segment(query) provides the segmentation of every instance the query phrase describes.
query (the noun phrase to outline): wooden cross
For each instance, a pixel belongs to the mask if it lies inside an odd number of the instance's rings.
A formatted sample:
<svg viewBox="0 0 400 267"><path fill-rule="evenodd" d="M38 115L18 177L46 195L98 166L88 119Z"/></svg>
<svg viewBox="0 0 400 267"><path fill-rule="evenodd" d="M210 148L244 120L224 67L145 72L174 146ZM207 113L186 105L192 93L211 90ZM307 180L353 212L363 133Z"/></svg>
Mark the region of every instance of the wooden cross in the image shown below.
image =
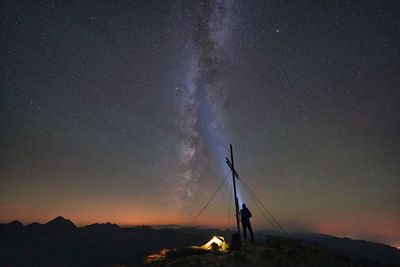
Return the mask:
<svg viewBox="0 0 400 267"><path fill-rule="evenodd" d="M239 178L239 176L234 168L233 151L232 144L230 144L230 150L231 160L229 160L226 156L226 162L229 167L230 168L232 173L233 184L235 203L236 217L237 227L237 231L239 239L240 240L241 240L240 225L239 220L240 222L239 213L239 205L237 196L235 176L238 180Z"/></svg>

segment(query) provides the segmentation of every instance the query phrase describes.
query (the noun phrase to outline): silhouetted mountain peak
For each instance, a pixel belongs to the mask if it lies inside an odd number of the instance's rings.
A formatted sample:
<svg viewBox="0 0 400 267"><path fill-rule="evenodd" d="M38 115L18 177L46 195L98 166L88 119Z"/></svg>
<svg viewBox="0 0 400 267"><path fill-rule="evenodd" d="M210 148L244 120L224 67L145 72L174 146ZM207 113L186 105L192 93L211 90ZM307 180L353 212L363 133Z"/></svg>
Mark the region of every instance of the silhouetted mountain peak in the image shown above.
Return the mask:
<svg viewBox="0 0 400 267"><path fill-rule="evenodd" d="M22 230L24 226L23 225L22 223L16 220L13 221L9 223L3 224L2 223L2 227L4 230L11 231L17 231Z"/></svg>
<svg viewBox="0 0 400 267"><path fill-rule="evenodd" d="M73 230L77 229L73 222L61 216L59 216L54 219L46 223L45 226L53 229L64 230Z"/></svg>
<svg viewBox="0 0 400 267"><path fill-rule="evenodd" d="M108 222L106 223L97 223L89 225L83 227L83 229L94 231L104 231L117 230L121 228L118 225Z"/></svg>
<svg viewBox="0 0 400 267"><path fill-rule="evenodd" d="M61 216L57 216L57 217L53 219L46 223L47 224L49 224L53 222L59 222L67 220L65 218Z"/></svg>
<svg viewBox="0 0 400 267"><path fill-rule="evenodd" d="M11 221L13 222L8 223L9 226L16 227L23 227L23 225L20 221L16 220Z"/></svg>

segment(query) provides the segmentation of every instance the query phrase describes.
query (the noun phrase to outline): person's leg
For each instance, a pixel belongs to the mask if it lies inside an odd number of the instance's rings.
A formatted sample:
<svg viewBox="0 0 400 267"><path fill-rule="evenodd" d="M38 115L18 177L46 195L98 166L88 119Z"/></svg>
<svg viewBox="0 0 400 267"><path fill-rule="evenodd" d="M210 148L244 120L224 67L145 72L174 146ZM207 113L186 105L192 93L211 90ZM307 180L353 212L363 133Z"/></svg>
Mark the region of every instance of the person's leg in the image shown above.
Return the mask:
<svg viewBox="0 0 400 267"><path fill-rule="evenodd" d="M254 240L254 235L251 224L249 222L248 226L251 237L251 240Z"/></svg>
<svg viewBox="0 0 400 267"><path fill-rule="evenodd" d="M247 238L247 236L245 235L247 235L246 231L247 225L243 223L242 222L243 236L244 240L248 239Z"/></svg>

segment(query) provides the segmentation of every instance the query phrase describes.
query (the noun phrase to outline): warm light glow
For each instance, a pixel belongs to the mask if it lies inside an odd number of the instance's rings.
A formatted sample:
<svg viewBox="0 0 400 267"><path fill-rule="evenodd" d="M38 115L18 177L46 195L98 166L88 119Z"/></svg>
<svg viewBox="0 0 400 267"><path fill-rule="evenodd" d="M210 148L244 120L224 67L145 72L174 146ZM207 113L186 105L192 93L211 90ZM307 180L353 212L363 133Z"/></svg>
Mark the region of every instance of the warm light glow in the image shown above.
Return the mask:
<svg viewBox="0 0 400 267"><path fill-rule="evenodd" d="M224 237L220 236L213 236L213 237L210 241L205 244L201 246L190 246L188 251L185 247L182 251L185 251L184 255L189 255L192 253L196 254L199 250L206 251L218 252L223 253L228 252L229 248L229 244L225 241ZM162 260L166 257L167 257L169 252L172 252L179 253L180 250L175 249L171 250L164 248L157 255L157 253L149 255L144 261L143 263L146 264L150 264L150 263Z"/></svg>
<svg viewBox="0 0 400 267"><path fill-rule="evenodd" d="M355 239L366 239L370 241L388 244L389 245L395 248L399 247L399 234L398 219L395 217L390 217L386 215L387 220L382 220L378 218L368 218L368 215L364 218L349 216L337 216L335 221L333 218L327 218L316 223L311 231L315 232L328 234Z"/></svg>
<svg viewBox="0 0 400 267"><path fill-rule="evenodd" d="M210 241L203 245L197 248L200 248L204 250L217 250L221 252L225 252L228 251L229 247L229 245L225 242L224 237L220 236L214 236Z"/></svg>
<svg viewBox="0 0 400 267"><path fill-rule="evenodd" d="M153 262L158 261L164 258L167 254L169 250L165 248L164 247L157 255L157 253L149 255L144 261L143 263L145 264L149 264Z"/></svg>

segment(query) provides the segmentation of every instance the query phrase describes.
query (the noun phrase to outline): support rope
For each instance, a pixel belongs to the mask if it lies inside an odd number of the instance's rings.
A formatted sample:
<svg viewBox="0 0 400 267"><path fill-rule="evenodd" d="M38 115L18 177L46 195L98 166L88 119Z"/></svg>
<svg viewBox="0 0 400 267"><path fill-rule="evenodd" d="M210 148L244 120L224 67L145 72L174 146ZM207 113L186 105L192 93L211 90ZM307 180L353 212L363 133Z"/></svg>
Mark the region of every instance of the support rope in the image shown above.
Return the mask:
<svg viewBox="0 0 400 267"><path fill-rule="evenodd" d="M211 202L214 198L215 196L218 192L227 179L227 178L231 172L229 172L225 177L221 183L218 187L217 189L209 200L205 205L199 212L196 216L192 221L191 223L192 225L195 221L207 207Z"/></svg>
<svg viewBox="0 0 400 267"><path fill-rule="evenodd" d="M261 213L269 223L275 230L279 232L281 231L271 219L263 210L260 206L257 201L251 193L245 188L243 184L239 183L239 184L249 195L251 199L254 203Z"/></svg>
<svg viewBox="0 0 400 267"><path fill-rule="evenodd" d="M287 236L289 236L289 235L277 220L272 214L263 204L256 196L246 184L242 180L239 180L246 190L249 193L255 198L264 210L268 213L271 218L279 228L282 232L284 234Z"/></svg>

